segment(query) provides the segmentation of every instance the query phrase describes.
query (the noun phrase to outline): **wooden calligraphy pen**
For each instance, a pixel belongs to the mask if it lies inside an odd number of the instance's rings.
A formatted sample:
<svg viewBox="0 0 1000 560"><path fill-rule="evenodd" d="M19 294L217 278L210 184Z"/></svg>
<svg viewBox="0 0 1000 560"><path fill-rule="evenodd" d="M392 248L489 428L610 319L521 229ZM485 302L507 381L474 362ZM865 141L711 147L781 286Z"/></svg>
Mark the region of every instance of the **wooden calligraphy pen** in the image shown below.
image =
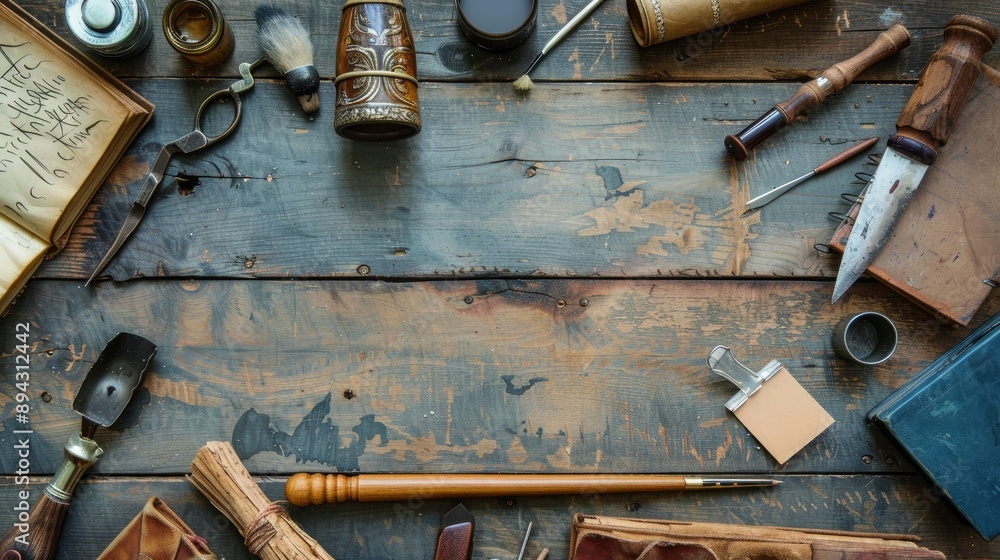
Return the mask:
<svg viewBox="0 0 1000 560"><path fill-rule="evenodd" d="M285 495L289 502L297 506L316 505L349 501L371 502L416 499L440 499L553 495L640 492L678 491L692 489L760 487L777 486L781 481L771 479L717 478L694 476L647 474L373 474L352 475L299 473L290 477L285 487Z"/></svg>

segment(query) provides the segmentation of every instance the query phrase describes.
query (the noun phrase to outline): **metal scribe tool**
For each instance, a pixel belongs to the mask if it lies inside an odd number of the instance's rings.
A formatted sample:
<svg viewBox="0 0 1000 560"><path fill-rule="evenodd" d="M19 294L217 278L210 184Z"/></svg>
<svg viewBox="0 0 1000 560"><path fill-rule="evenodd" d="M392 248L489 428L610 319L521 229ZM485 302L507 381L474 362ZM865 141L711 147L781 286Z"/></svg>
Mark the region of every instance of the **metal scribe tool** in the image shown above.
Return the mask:
<svg viewBox="0 0 1000 560"><path fill-rule="evenodd" d="M944 145L963 108L979 72L980 59L984 53L990 50L997 39L997 28L980 18L959 15L951 18L944 32L944 43L929 61L911 97L897 120L897 133L889 138L885 152L873 177L846 245L831 300L835 303L863 273L875 258L918 187L929 166L935 162L938 148Z"/></svg>
<svg viewBox="0 0 1000 560"><path fill-rule="evenodd" d="M525 551L530 537L533 525L533 522L529 522L527 526L524 538L518 555L517 560L523 560Z"/></svg>
<svg viewBox="0 0 1000 560"><path fill-rule="evenodd" d="M779 362L773 360L758 372L754 372L736 360L727 346L716 346L708 356L708 365L711 370L736 385L741 390L724 404L743 424L779 463L784 463L832 424L834 420Z"/></svg>
<svg viewBox="0 0 1000 560"><path fill-rule="evenodd" d="M744 214L765 205L804 181L828 170L867 150L877 143L880 138L874 137L855 145L823 162L811 171L801 176L754 198L747 202Z"/></svg>

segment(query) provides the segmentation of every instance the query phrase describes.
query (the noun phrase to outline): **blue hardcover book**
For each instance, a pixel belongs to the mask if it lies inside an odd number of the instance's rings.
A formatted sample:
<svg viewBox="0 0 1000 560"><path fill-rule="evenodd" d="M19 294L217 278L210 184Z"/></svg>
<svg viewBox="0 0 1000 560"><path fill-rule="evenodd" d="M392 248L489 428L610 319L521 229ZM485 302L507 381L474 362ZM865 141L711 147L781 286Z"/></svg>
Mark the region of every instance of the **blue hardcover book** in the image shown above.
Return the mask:
<svg viewBox="0 0 1000 560"><path fill-rule="evenodd" d="M867 417L893 439L923 473L956 507L985 539L990 540L1000 535L1000 315L999 313L923 370L870 412Z"/></svg>

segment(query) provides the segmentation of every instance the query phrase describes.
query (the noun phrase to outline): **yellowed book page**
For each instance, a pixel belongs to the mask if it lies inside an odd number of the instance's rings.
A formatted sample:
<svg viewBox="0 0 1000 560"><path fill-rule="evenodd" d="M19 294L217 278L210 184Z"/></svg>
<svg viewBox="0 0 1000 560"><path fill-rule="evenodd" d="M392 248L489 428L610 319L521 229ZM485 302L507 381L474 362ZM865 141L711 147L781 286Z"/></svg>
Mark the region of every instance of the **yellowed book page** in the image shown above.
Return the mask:
<svg viewBox="0 0 1000 560"><path fill-rule="evenodd" d="M39 264L50 245L38 238L0 214L0 311L1 313L20 290Z"/></svg>
<svg viewBox="0 0 1000 560"><path fill-rule="evenodd" d="M65 57L32 28L22 26L10 18L10 12L3 9L0 20L0 156L0 212L49 242L57 221L113 141L123 122L129 115L129 109L76 61Z"/></svg>

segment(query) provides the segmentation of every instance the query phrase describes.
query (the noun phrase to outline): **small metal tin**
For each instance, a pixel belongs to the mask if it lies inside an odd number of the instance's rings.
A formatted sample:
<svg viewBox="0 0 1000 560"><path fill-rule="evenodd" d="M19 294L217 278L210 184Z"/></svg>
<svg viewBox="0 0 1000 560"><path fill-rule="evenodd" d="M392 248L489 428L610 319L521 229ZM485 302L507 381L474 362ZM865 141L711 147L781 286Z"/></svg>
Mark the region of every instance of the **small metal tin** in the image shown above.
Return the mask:
<svg viewBox="0 0 1000 560"><path fill-rule="evenodd" d="M152 36L152 29L146 4L141 0L67 0L65 7L65 16L69 28L76 38L86 45L90 50L107 57L128 57L136 54L147 46Z"/></svg>
<svg viewBox="0 0 1000 560"><path fill-rule="evenodd" d="M171 0L164 10L162 23L164 35L171 46L194 64L201 66L212 66L221 63L228 58L233 51L235 44L233 32L217 5L211 0Z"/></svg>
<svg viewBox="0 0 1000 560"><path fill-rule="evenodd" d="M537 0L455 0L459 26L470 41L483 49L496 52L510 50L524 42L530 35L535 26L537 11Z"/></svg>
<svg viewBox="0 0 1000 560"><path fill-rule="evenodd" d="M834 331L832 344L835 351L843 358L865 365L874 365L886 361L895 351L898 339L897 331L891 320L884 315L874 312L863 312L848 316L839 322Z"/></svg>

